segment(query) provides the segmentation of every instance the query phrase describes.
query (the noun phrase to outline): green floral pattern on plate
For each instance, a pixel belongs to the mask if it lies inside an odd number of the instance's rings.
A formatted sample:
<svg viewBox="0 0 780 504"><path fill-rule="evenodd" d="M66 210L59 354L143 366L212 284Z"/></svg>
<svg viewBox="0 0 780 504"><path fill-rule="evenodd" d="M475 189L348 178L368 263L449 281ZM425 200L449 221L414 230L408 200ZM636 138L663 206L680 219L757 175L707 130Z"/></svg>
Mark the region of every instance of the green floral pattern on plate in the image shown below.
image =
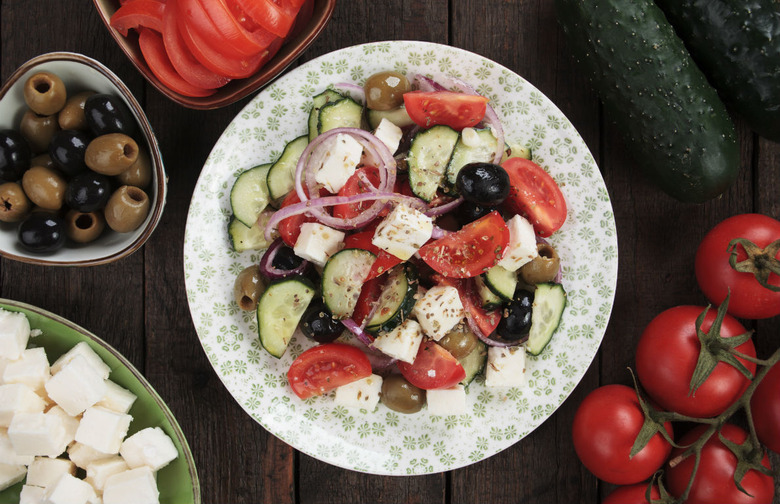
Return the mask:
<svg viewBox="0 0 780 504"><path fill-rule="evenodd" d="M243 409L267 430L299 450L325 462L361 472L397 475L425 474L453 469L480 461L518 442L554 413L579 382L598 350L612 309L617 276L617 237L609 195L591 153L571 123L543 94L514 72L478 55L455 48L430 43L405 41L374 43L347 48L319 57L284 75L254 98L228 126L206 161L193 195L185 234L184 265L187 294L192 316L202 347L221 380ZM254 313L242 312L232 298L232 282L240 270L260 259L260 252L233 253L226 232L230 214L229 193L237 174L250 167L276 159L287 141L306 133L311 97L329 86L344 82L362 83L370 74L390 68L410 75L420 73L434 78L448 75L464 79L490 99L506 130L507 141L532 148L535 161L549 171L563 189L568 205L567 222L551 239L562 257L563 279L569 301L557 334L541 355L527 360L527 386L507 389L486 388L481 377L467 388L468 412L460 415L436 416L424 411L414 415L397 414L380 404L375 411L356 410L334 405L332 395L300 401L287 386L286 372L293 359L312 344L297 334L282 359L271 358L258 343Z"/></svg>

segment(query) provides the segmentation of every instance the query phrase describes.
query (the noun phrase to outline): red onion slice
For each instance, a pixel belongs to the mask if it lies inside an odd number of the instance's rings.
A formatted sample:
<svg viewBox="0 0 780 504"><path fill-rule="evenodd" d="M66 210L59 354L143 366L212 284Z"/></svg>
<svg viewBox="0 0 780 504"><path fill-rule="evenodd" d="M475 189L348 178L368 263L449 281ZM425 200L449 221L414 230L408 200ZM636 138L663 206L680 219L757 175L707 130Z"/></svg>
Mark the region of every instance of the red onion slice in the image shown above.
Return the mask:
<svg viewBox="0 0 780 504"><path fill-rule="evenodd" d="M428 217L434 217L442 215L448 213L456 208L462 204L464 200L462 196L447 203L429 209L424 212Z"/></svg>
<svg viewBox="0 0 780 504"><path fill-rule="evenodd" d="M308 261L302 259L302 263L294 269L286 270L280 269L273 266L273 260L281 248L285 245L283 240L280 238L276 238L263 255L259 263L259 268L262 274L263 274L270 279L280 279L289 276L303 274L304 271L308 264Z"/></svg>
<svg viewBox="0 0 780 504"><path fill-rule="evenodd" d="M342 82L334 84L334 87L338 90L342 90L348 93L351 98L362 103L365 103L365 91L363 87L353 83Z"/></svg>

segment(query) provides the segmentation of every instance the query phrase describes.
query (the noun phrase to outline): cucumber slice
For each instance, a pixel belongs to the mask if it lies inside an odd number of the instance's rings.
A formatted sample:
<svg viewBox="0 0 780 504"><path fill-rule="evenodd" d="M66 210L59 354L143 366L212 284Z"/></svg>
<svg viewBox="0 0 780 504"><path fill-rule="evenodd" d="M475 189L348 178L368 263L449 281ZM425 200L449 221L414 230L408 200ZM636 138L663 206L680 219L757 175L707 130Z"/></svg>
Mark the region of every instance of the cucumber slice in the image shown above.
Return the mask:
<svg viewBox="0 0 780 504"><path fill-rule="evenodd" d="M428 202L432 200L444 180L444 176L460 134L449 126L437 125L429 129L417 133L412 141L407 160L410 186L413 193L420 198Z"/></svg>
<svg viewBox="0 0 780 504"><path fill-rule="evenodd" d="M517 287L518 281L517 273L497 265L491 268L484 274L483 274L486 286L496 295L506 301L512 301Z"/></svg>
<svg viewBox="0 0 780 504"><path fill-rule="evenodd" d="M467 387L484 369L487 361L487 345L481 341L478 341L476 347L467 355L459 360L466 373L465 378L460 383Z"/></svg>
<svg viewBox="0 0 780 504"><path fill-rule="evenodd" d="M264 232L268 221L271 215L270 213L261 214L257 222L251 227L245 225L235 217L231 217L228 227L228 233L231 244L234 250L238 252L242 252L246 250L262 250L270 247L270 242L265 239Z"/></svg>
<svg viewBox="0 0 780 504"><path fill-rule="evenodd" d="M345 127L354 128L361 128L363 124L363 106L350 98L343 98L335 102L328 103L322 106L320 110L317 129L319 133L323 133L332 129Z"/></svg>
<svg viewBox="0 0 780 504"><path fill-rule="evenodd" d="M277 203L287 195L294 188L294 178L298 160L308 144L308 135L303 135L288 143L285 147L280 157L270 168L267 175L267 183L270 200Z"/></svg>
<svg viewBox="0 0 780 504"><path fill-rule="evenodd" d="M399 106L401 107L389 110L381 110L368 109L367 114L369 124L372 130L377 128L384 117L400 128L402 128L414 125L413 121L410 117L404 105Z"/></svg>
<svg viewBox="0 0 780 504"><path fill-rule="evenodd" d="M267 206L270 200L267 182L267 175L272 165L271 163L266 163L249 169L241 173L237 178L232 188L230 196L231 208L234 216L245 225L250 227L255 224L260 214Z"/></svg>
<svg viewBox="0 0 780 504"><path fill-rule="evenodd" d="M484 129L472 130L477 134L473 136L471 140L464 140L465 130L460 136L455 146L450 160L446 170L447 188L454 192L458 173L467 164L474 162L492 162L495 156L498 141L489 128Z"/></svg>
<svg viewBox="0 0 780 504"><path fill-rule="evenodd" d="M322 293L324 301L334 318L341 319L351 317L354 310L364 282L376 257L373 253L362 249L348 248L340 251L330 257L323 270L322 277Z"/></svg>
<svg viewBox="0 0 780 504"><path fill-rule="evenodd" d="M486 284L483 274L479 276L475 277L475 286L481 300L481 306L487 310L493 310L500 307L504 304L504 300L492 291Z"/></svg>
<svg viewBox="0 0 780 504"><path fill-rule="evenodd" d="M325 91L313 97L313 107L309 114L308 123L309 132L308 133L309 143L318 135L318 131L317 127L319 123L319 116L320 110L325 104L337 101L344 98L344 96L330 89L326 89Z"/></svg>
<svg viewBox="0 0 780 504"><path fill-rule="evenodd" d="M526 348L530 355L539 355L550 341L555 331L558 327L566 304L566 292L561 284L553 283L545 283L536 285L532 314L532 321Z"/></svg>
<svg viewBox="0 0 780 504"><path fill-rule="evenodd" d="M258 334L261 345L274 357L281 358L289 343L302 316L315 294L315 289L312 283L304 277L289 277L276 283L270 284L260 298L256 310L258 326Z"/></svg>
<svg viewBox="0 0 780 504"><path fill-rule="evenodd" d="M373 315L366 325L366 331L373 334L377 334L381 331L390 331L402 323L410 314L415 304L418 285L417 271L413 264L408 262L392 268L387 274L388 278L378 301L378 306Z"/></svg>

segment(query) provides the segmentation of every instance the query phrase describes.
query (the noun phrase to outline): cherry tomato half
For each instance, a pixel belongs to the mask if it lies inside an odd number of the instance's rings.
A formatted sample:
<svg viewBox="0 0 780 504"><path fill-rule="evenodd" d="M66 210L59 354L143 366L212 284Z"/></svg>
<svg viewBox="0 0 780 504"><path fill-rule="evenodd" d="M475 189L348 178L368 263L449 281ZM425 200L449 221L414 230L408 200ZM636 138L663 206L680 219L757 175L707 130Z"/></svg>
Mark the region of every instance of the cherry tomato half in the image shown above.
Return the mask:
<svg viewBox="0 0 780 504"><path fill-rule="evenodd" d="M486 110L488 98L477 95L472 95L448 91L435 91L429 92L414 91L403 94L403 98L406 110L412 120L421 127L429 128L435 125L445 125L457 130L475 126L483 120Z"/></svg>
<svg viewBox="0 0 780 504"><path fill-rule="evenodd" d="M502 205L513 213L523 215L532 223L537 234L543 237L549 237L563 225L566 219L567 209L566 201L560 188L552 177L542 168L532 161L522 158L509 158L500 165L507 171L510 179L510 194Z"/></svg>
<svg viewBox="0 0 780 504"><path fill-rule="evenodd" d="M398 362L398 367L402 375L414 386L426 390L453 387L465 378L465 371L461 364L445 348L430 340L425 340L421 344L413 364L401 361Z"/></svg>
<svg viewBox="0 0 780 504"><path fill-rule="evenodd" d="M295 359L289 369L287 374L289 383L296 395L302 399L324 394L340 386L353 382L372 375L372 368L369 359L361 350L353 346L340 343L327 343L308 349Z"/></svg>

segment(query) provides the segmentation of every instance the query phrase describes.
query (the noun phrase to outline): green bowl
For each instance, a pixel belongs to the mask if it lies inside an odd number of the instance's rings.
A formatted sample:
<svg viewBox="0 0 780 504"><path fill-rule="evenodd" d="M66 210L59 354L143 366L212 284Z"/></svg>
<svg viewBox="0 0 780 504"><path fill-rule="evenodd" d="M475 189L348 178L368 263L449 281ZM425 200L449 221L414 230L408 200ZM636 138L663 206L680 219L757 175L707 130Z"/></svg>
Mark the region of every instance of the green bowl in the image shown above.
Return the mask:
<svg viewBox="0 0 780 504"><path fill-rule="evenodd" d="M85 340L111 369L110 379L135 394L137 398L129 413L134 417L127 436L147 427L160 427L171 438L179 453L178 458L156 473L161 504L200 504L200 486L192 453L181 429L169 408L151 385L133 365L115 349L101 339L79 326L54 314L30 305L6 299L0 299L0 307L9 311L22 312L28 317L31 329L39 329L44 334L30 339L30 345L45 348L48 359L52 362L78 343ZM23 481L0 493L0 504L18 503Z"/></svg>

